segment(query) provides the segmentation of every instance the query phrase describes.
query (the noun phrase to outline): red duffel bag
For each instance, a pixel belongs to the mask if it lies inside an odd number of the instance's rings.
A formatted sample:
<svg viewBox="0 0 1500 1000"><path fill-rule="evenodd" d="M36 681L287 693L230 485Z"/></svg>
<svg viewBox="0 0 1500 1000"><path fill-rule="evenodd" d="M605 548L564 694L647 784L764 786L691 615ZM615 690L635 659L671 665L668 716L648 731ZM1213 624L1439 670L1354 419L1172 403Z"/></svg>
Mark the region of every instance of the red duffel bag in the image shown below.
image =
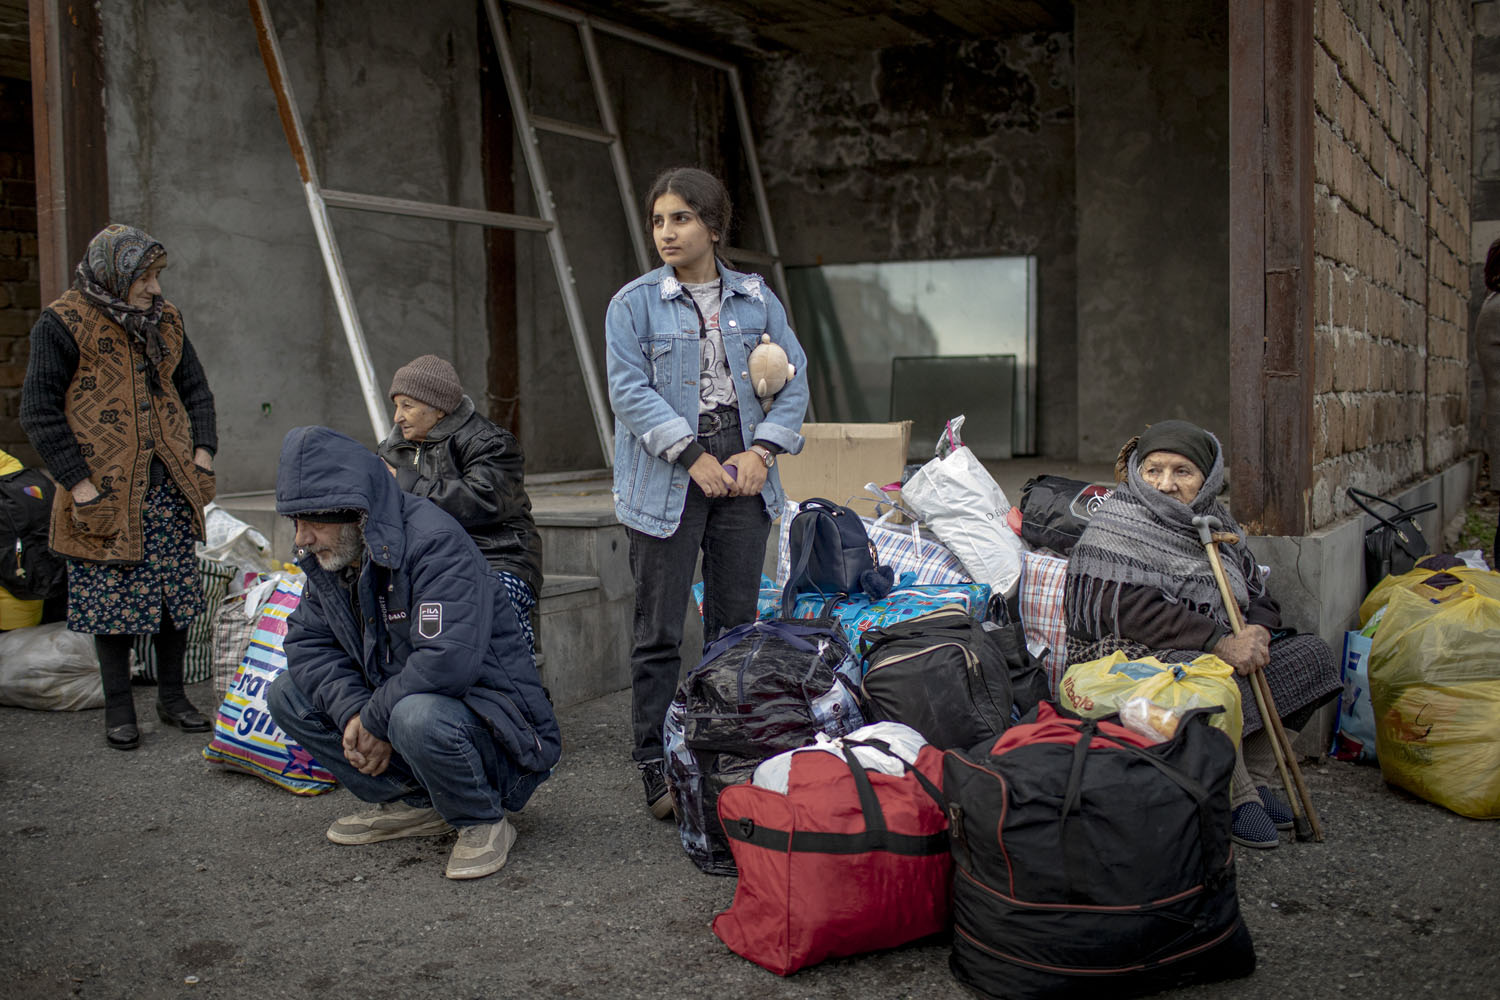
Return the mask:
<svg viewBox="0 0 1500 1000"><path fill-rule="evenodd" d="M740 874L732 906L714 919L712 929L734 952L781 976L831 957L847 956L892 947L946 930L950 925L951 862L941 790L942 754L907 727L888 722L867 727L843 738L787 754L785 792L749 783L724 789L717 808ZM904 744L909 750L904 758L892 744ZM905 739L887 735L903 730Z"/></svg>

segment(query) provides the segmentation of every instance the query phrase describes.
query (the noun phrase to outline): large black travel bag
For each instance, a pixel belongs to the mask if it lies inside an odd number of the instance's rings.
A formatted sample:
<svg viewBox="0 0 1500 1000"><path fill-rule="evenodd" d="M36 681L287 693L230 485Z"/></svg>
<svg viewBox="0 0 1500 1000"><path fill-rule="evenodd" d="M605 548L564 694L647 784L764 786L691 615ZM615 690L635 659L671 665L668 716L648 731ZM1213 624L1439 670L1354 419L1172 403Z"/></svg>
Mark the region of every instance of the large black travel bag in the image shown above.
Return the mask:
<svg viewBox="0 0 1500 1000"><path fill-rule="evenodd" d="M990 747L945 753L944 784L954 865L955 932L949 967L959 981L985 995L1016 1000L1137 996L1190 983L1248 975L1254 969L1254 948L1239 911L1230 833L1229 785L1236 752L1230 739L1206 720L1218 708L1197 710L1184 717L1173 739L1157 745L1111 721L1065 717L1050 703L1042 703L1035 716L1011 728Z"/></svg>
<svg viewBox="0 0 1500 1000"><path fill-rule="evenodd" d="M664 723L665 776L674 795L680 836L685 852L705 873L735 875L733 854L717 813L718 797L725 787L750 780L756 767L763 759L814 741L819 732L841 737L865 724L858 691L859 664L837 624L829 620L783 621L762 619L726 631L705 649L703 660L682 680Z"/></svg>
<svg viewBox="0 0 1500 1000"><path fill-rule="evenodd" d="M938 749L969 747L996 737L1047 693L1045 674L1026 648L1018 628L975 620L960 605L950 605L895 624L868 630L859 641L860 656L868 665L861 687L875 718L908 724Z"/></svg>

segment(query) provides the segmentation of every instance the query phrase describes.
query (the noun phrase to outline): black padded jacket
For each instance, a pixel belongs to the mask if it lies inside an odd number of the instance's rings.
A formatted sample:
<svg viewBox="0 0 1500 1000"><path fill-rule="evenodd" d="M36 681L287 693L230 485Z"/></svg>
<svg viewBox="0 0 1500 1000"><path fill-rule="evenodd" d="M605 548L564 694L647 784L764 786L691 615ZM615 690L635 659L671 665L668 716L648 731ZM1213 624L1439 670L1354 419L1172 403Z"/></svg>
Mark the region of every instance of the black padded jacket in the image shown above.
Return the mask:
<svg viewBox="0 0 1500 1000"><path fill-rule="evenodd" d="M379 446L379 455L396 470L397 482L404 491L430 499L459 522L477 544L492 569L511 573L527 583L539 600L542 586L542 542L531 515L531 502L524 486L524 456L515 435L477 413L471 400L466 394L456 410L440 419L422 442L406 442L397 426Z"/></svg>

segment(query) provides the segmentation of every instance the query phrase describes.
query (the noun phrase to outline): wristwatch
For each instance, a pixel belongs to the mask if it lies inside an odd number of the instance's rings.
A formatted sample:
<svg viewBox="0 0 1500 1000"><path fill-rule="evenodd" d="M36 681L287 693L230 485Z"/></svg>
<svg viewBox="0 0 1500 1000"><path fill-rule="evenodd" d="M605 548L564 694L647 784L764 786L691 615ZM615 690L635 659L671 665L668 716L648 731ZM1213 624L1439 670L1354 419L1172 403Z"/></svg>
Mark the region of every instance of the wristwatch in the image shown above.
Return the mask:
<svg viewBox="0 0 1500 1000"><path fill-rule="evenodd" d="M760 457L764 465L768 469L775 465L776 457L771 451L763 446L759 446L751 445L748 450Z"/></svg>

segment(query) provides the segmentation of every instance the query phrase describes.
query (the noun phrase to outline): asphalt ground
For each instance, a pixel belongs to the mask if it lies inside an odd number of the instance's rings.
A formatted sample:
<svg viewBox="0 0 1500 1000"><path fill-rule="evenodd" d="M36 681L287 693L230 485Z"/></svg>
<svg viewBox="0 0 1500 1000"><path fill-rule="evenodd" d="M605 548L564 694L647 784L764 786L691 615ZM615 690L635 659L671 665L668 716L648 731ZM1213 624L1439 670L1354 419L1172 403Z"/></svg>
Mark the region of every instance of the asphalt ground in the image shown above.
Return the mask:
<svg viewBox="0 0 1500 1000"><path fill-rule="evenodd" d="M358 805L346 791L301 799L255 778L210 766L199 756L205 738L162 729L152 711L153 689L136 689L144 745L130 754L104 748L102 712L46 713L0 707L0 996L11 998L245 998L696 997L939 998L970 996L948 974L946 940L933 939L889 952L830 962L782 979L732 954L708 929L712 916L731 902L735 880L701 874L681 852L674 827L645 813L637 771L629 761L627 691L564 712L565 759L515 821L520 835L506 868L492 877L458 884L441 875L454 835L341 848L323 838L330 820ZM1238 852L1242 910L1255 940L1259 964L1253 977L1162 994L1176 998L1492 998L1500 995L1500 824L1468 820L1385 786L1376 767L1309 761L1306 778L1328 834L1324 844L1283 842L1277 850ZM202 709L213 700L205 683L189 690Z"/></svg>

